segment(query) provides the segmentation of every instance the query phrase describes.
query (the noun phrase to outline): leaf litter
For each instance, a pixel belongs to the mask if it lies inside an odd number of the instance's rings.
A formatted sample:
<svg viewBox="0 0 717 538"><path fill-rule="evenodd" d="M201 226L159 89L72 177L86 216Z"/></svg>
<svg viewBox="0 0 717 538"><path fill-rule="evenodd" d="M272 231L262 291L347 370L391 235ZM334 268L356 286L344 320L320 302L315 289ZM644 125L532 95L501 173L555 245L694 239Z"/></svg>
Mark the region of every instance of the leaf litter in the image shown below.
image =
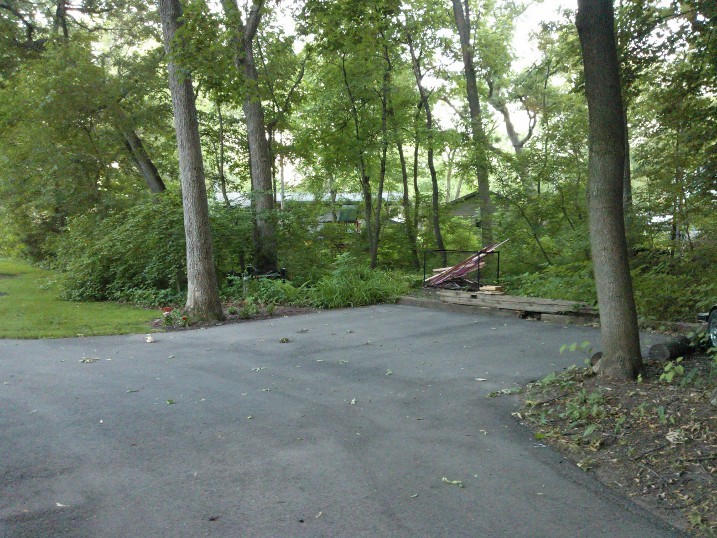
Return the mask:
<svg viewBox="0 0 717 538"><path fill-rule="evenodd" d="M528 385L522 392L523 407L512 415L533 431L535 438L557 450L583 470L593 473L604 483L679 529L701 536L715 536L717 529L717 407L709 401L717 383L717 364L707 353L695 352L684 358L684 375L669 382L660 379L667 365L656 361L644 361L645 370L637 381L615 381L597 377L590 368L575 367Z"/></svg>

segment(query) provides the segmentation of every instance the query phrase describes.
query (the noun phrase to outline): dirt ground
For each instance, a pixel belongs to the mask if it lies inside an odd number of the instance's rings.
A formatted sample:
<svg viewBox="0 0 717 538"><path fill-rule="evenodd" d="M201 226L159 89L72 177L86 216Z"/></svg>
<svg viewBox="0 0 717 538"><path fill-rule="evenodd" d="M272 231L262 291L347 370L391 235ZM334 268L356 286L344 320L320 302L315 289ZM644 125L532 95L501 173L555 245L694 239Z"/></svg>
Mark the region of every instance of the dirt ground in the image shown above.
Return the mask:
<svg viewBox="0 0 717 538"><path fill-rule="evenodd" d="M529 385L522 392L523 407L513 415L533 431L537 440L558 450L586 472L594 473L602 482L646 508L675 527L699 536L717 536L717 389L717 359L704 352L696 352L684 357L679 363L646 362L644 372L637 382L617 382L598 378L590 368L572 368Z"/></svg>

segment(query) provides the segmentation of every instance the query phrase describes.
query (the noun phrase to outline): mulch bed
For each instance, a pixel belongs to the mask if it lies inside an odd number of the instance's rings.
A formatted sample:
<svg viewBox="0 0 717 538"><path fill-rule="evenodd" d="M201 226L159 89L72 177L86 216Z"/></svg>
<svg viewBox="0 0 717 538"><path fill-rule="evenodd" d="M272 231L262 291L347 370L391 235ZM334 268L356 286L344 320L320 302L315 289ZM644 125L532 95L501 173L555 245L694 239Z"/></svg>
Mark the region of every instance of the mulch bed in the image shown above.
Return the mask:
<svg viewBox="0 0 717 538"><path fill-rule="evenodd" d="M590 368L571 368L529 385L521 393L523 407L513 415L534 432L536 439L556 449L587 472L594 473L599 480L683 531L702 536L717 536L717 389L717 359L704 352L694 352L679 363L646 362L644 372L637 382L620 382L597 377ZM670 382L663 374L674 372Z"/></svg>

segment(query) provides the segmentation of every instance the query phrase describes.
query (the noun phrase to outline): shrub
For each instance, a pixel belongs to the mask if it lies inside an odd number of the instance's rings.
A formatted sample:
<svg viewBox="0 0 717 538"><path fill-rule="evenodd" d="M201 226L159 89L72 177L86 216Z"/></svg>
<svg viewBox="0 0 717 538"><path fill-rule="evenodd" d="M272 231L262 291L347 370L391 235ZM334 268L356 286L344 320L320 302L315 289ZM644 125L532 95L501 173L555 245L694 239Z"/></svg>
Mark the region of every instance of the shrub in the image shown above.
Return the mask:
<svg viewBox="0 0 717 538"><path fill-rule="evenodd" d="M102 219L93 214L80 216L71 220L59 242L57 263L65 274L62 294L63 298L71 300L120 300L145 302L151 298L153 290L183 289L186 285L185 243L181 202L177 194L165 193Z"/></svg>
<svg viewBox="0 0 717 538"><path fill-rule="evenodd" d="M261 279L258 284L257 297L262 303L267 304L298 305L304 305L308 303L306 286L302 286L296 287L290 283L278 280L266 279Z"/></svg>
<svg viewBox="0 0 717 538"><path fill-rule="evenodd" d="M61 297L71 300L113 300L130 302L149 306L175 304L183 302L186 285L186 259L182 204L179 193L168 191L144 200L125 210L118 211L104 218L91 214L71 219L65 232L58 242L57 266L65 273ZM243 252L251 246L249 214L245 211L217 207L212 207L211 220L215 263L220 275L237 268Z"/></svg>
<svg viewBox="0 0 717 538"><path fill-rule="evenodd" d="M528 273L515 277L505 278L506 286L512 294L546 298L582 301L592 304L596 304L596 291L592 271L592 264L588 262L576 262L571 264L547 267L537 273Z"/></svg>
<svg viewBox="0 0 717 538"><path fill-rule="evenodd" d="M351 307L394 301L408 290L408 283L403 276L379 270L372 270L349 254L344 254L337 257L333 271L328 275L320 279L309 291L309 303L313 306L320 308L328 308Z"/></svg>
<svg viewBox="0 0 717 538"><path fill-rule="evenodd" d="M633 283L636 303L639 315L644 318L666 321L694 320L696 312L708 310L717 297L717 280L716 275L701 275L669 274L654 270L644 272L639 269L633 272Z"/></svg>
<svg viewBox="0 0 717 538"><path fill-rule="evenodd" d="M677 260L669 259L661 262L656 260L652 265L638 267L632 271L633 287L638 314L641 318L665 321L694 321L696 311L706 311L717 300L717 276L713 271L704 271L695 267L698 262L694 260ZM576 300L596 304L596 295L591 262L576 262L571 264L551 266L539 272L504 278L506 288L513 294L556 299Z"/></svg>
<svg viewBox="0 0 717 538"><path fill-rule="evenodd" d="M338 256L332 267L332 271L313 284L304 284L296 286L289 282L267 279L261 279L248 284L246 295L266 305L312 306L318 308L338 308L358 306L394 301L409 289L409 278L401 274L377 270L372 270L349 253Z"/></svg>

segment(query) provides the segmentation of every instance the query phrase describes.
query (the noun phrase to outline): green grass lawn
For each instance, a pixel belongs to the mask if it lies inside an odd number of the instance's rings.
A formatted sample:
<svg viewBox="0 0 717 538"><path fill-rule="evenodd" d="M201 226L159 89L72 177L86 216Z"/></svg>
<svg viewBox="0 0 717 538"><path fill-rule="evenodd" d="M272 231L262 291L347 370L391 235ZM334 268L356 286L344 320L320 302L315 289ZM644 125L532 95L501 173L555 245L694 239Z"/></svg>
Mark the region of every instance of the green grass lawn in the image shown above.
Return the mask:
<svg viewBox="0 0 717 538"><path fill-rule="evenodd" d="M159 317L158 311L107 302L83 303L63 301L58 298L59 289L58 275L50 271L42 270L14 260L0 259L0 338L44 338L117 334L151 332L150 321Z"/></svg>

